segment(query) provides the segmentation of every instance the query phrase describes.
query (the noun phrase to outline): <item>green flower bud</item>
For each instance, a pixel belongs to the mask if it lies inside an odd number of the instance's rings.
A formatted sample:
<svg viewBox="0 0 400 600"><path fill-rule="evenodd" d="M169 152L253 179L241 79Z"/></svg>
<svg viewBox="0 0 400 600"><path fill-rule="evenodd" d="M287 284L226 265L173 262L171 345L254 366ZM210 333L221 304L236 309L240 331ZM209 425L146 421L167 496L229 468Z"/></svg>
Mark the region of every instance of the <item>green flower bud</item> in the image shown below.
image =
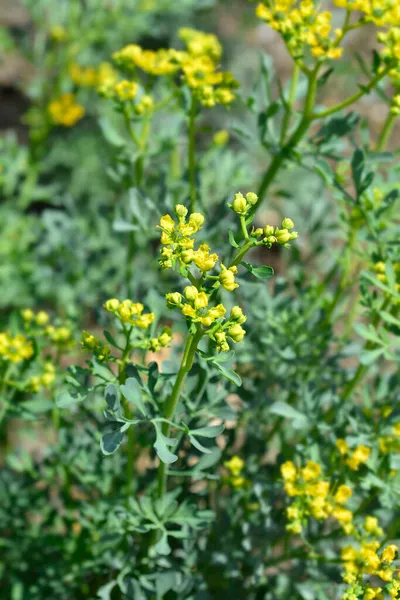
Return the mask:
<svg viewBox="0 0 400 600"><path fill-rule="evenodd" d="M246 199L248 203L252 205L256 204L258 197L254 192L250 192L246 194Z"/></svg>
<svg viewBox="0 0 400 600"><path fill-rule="evenodd" d="M200 213L192 213L190 216L189 220L189 224L193 225L199 230L202 226L204 222L204 216Z"/></svg>
<svg viewBox="0 0 400 600"><path fill-rule="evenodd" d="M179 204L175 206L175 212L178 217L183 218L187 216L188 210L184 205Z"/></svg>
<svg viewBox="0 0 400 600"><path fill-rule="evenodd" d="M284 218L282 222L282 229L285 229L290 230L294 228L294 222L289 218Z"/></svg>
<svg viewBox="0 0 400 600"><path fill-rule="evenodd" d="M246 212L247 208L247 204L246 200L240 192L235 195L235 198L232 205L232 208L234 212L240 215L244 215Z"/></svg>
<svg viewBox="0 0 400 600"><path fill-rule="evenodd" d="M182 295L177 292L173 292L175 293L170 293L166 294L166 299L168 308L181 307L182 305Z"/></svg>
<svg viewBox="0 0 400 600"><path fill-rule="evenodd" d="M295 231L290 233L290 240L293 240L298 239L298 232Z"/></svg>
<svg viewBox="0 0 400 600"><path fill-rule="evenodd" d="M246 319L246 318L240 306L233 306L230 313L230 320L239 322L240 323L244 323Z"/></svg>
<svg viewBox="0 0 400 600"><path fill-rule="evenodd" d="M242 341L246 332L245 331L241 326L240 324L236 324L232 326L228 329L228 334L235 343Z"/></svg>
<svg viewBox="0 0 400 600"><path fill-rule="evenodd" d="M110 299L105 302L104 307L108 312L114 312L119 309L120 303L118 299L117 299Z"/></svg>
<svg viewBox="0 0 400 600"><path fill-rule="evenodd" d="M192 301L197 297L199 293L196 287L194 286L186 286L184 289L184 295L187 300Z"/></svg>
<svg viewBox="0 0 400 600"><path fill-rule="evenodd" d="M289 242L291 238L291 234L289 233L287 229L280 229L282 230L277 229L275 232L275 236L278 243L282 245L283 245Z"/></svg>
<svg viewBox="0 0 400 600"><path fill-rule="evenodd" d="M270 225L266 225L268 226L265 226L263 232L264 230L264 235L267 237L272 236L274 233L274 227Z"/></svg>

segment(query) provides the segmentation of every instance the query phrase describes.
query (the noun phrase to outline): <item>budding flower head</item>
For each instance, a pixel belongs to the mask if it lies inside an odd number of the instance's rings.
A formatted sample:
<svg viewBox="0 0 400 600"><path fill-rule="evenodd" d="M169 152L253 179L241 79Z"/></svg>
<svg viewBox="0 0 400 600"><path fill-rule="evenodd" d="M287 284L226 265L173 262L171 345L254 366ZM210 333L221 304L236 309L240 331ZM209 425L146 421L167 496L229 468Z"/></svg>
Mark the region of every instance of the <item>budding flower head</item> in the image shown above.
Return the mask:
<svg viewBox="0 0 400 600"><path fill-rule="evenodd" d="M188 209L184 206L180 204L177 204L175 208L176 215L183 218L186 217L187 213L188 213Z"/></svg>
<svg viewBox="0 0 400 600"><path fill-rule="evenodd" d="M235 343L238 342L242 341L246 332L245 331L241 326L240 324L236 324L232 326L228 329L228 334Z"/></svg>
<svg viewBox="0 0 400 600"><path fill-rule="evenodd" d="M294 228L294 222L289 218L284 218L282 222L282 229L285 229L290 230Z"/></svg>
<svg viewBox="0 0 400 600"><path fill-rule="evenodd" d="M170 293L166 294L167 307L169 308L180 307L182 304L182 295L178 292L172 292L174 293Z"/></svg>
<svg viewBox="0 0 400 600"><path fill-rule="evenodd" d="M39 311L36 316L36 323L37 325L42 326L46 325L49 321L49 315L44 311Z"/></svg>
<svg viewBox="0 0 400 600"><path fill-rule="evenodd" d="M204 216L200 213L192 213L189 218L189 224L193 225L199 230L202 226L204 222Z"/></svg>
<svg viewBox="0 0 400 600"><path fill-rule="evenodd" d="M34 316L34 314L32 310L30 309L23 309L21 313L23 320L27 322L31 322L33 320Z"/></svg>
<svg viewBox="0 0 400 600"><path fill-rule="evenodd" d="M187 300L192 301L197 297L199 293L196 287L194 286L186 286L184 289L184 295Z"/></svg>
<svg viewBox="0 0 400 600"><path fill-rule="evenodd" d="M238 214L240 215L244 215L246 213L247 205L246 199L243 196L241 192L240 192L235 195L235 197L232 206L233 211Z"/></svg>
<svg viewBox="0 0 400 600"><path fill-rule="evenodd" d="M254 192L250 192L246 194L246 198L247 202L253 206L257 202L258 198L257 194L254 193Z"/></svg>
<svg viewBox="0 0 400 600"><path fill-rule="evenodd" d="M120 303L118 299L117 299L110 299L105 302L104 307L108 312L114 312L119 309Z"/></svg>
<svg viewBox="0 0 400 600"><path fill-rule="evenodd" d="M246 318L240 306L233 306L230 313L230 320L235 321L236 321L240 324L245 322Z"/></svg>
<svg viewBox="0 0 400 600"><path fill-rule="evenodd" d="M274 232L275 231L273 226L269 225L265 226L263 231L265 236L268 237L273 236Z"/></svg>
<svg viewBox="0 0 400 600"><path fill-rule="evenodd" d="M281 229L280 231L278 228L275 232L275 237L278 243L282 245L283 245L289 242L291 238L291 234L289 233L287 229Z"/></svg>

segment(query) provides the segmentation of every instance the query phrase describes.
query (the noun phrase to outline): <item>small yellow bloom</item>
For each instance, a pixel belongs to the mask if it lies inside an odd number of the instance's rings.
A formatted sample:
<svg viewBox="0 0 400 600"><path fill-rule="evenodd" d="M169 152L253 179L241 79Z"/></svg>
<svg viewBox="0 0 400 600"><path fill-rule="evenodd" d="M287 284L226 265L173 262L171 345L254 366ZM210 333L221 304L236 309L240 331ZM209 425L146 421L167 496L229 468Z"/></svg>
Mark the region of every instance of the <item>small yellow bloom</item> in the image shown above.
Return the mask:
<svg viewBox="0 0 400 600"><path fill-rule="evenodd" d="M307 461L306 466L302 468L301 473L304 480L309 481L318 478L321 472L321 468L320 465L312 461Z"/></svg>
<svg viewBox="0 0 400 600"><path fill-rule="evenodd" d="M297 470L293 462L291 461L286 461L286 462L282 464L280 468L281 474L284 480L287 481L293 481L296 479L297 475Z"/></svg>
<svg viewBox="0 0 400 600"><path fill-rule="evenodd" d="M235 477L240 475L242 471L244 466L244 462L239 456L235 455L228 461L224 462L224 465L230 472Z"/></svg>
<svg viewBox="0 0 400 600"><path fill-rule="evenodd" d="M341 485L338 489L334 497L335 501L340 504L345 504L352 494L352 492L351 488L345 485Z"/></svg>

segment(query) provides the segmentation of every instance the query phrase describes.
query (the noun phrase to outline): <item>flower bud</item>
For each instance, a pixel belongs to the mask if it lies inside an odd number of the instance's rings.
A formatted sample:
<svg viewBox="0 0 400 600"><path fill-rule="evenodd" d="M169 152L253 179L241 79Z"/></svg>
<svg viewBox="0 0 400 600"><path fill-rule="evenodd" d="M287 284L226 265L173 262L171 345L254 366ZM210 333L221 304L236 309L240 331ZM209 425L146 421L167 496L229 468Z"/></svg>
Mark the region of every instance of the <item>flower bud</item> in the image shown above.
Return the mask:
<svg viewBox="0 0 400 600"><path fill-rule="evenodd" d="M266 225L268 226L265 226L263 232L264 230L264 235L267 237L272 236L274 233L274 227L270 225Z"/></svg>
<svg viewBox="0 0 400 600"><path fill-rule="evenodd" d="M181 259L183 263L188 264L194 260L195 254L194 256L194 251L192 250L193 249L183 250L180 256L180 260Z"/></svg>
<svg viewBox="0 0 400 600"><path fill-rule="evenodd" d="M31 309L26 309L22 310L21 314L24 321L28 322L32 321L34 317L34 313L33 312Z"/></svg>
<svg viewBox="0 0 400 600"><path fill-rule="evenodd" d="M248 203L252 205L256 204L258 197L254 192L250 192L246 194L246 199Z"/></svg>
<svg viewBox="0 0 400 600"><path fill-rule="evenodd" d="M183 218L187 216L188 210L184 205L179 204L175 206L175 212L178 217Z"/></svg>
<svg viewBox="0 0 400 600"><path fill-rule="evenodd" d="M36 324L40 326L42 326L46 325L49 321L49 315L44 311L39 311L37 315L36 316Z"/></svg>
<svg viewBox="0 0 400 600"><path fill-rule="evenodd" d="M176 307L180 307L182 304L182 295L177 292L173 292L175 293L170 293L166 294L167 307L170 308Z"/></svg>
<svg viewBox="0 0 400 600"><path fill-rule="evenodd" d="M256 237L258 237L262 235L263 235L263 229L261 228L256 228L253 233L252 235Z"/></svg>
<svg viewBox="0 0 400 600"><path fill-rule="evenodd" d="M201 228L204 222L204 216L200 213L192 213L190 216L189 220L189 224L194 225L198 231Z"/></svg>
<svg viewBox="0 0 400 600"><path fill-rule="evenodd" d="M233 291L236 287L237 289L238 285L239 284L235 283L234 277L234 273L230 270L225 268L221 271L219 278L219 280L224 288L228 291Z"/></svg>
<svg viewBox="0 0 400 600"><path fill-rule="evenodd" d="M290 233L286 230L288 229L283 229L279 230L279 229L275 231L275 236L278 243L282 245L286 244L291 238Z"/></svg>
<svg viewBox="0 0 400 600"><path fill-rule="evenodd" d="M243 338L246 332L245 331L241 326L240 324L236 324L232 326L228 329L228 334L235 343L238 342L242 341Z"/></svg>
<svg viewBox="0 0 400 600"><path fill-rule="evenodd" d="M114 312L119 309L120 303L118 299L117 299L110 299L105 302L104 307L108 312Z"/></svg>
<svg viewBox="0 0 400 600"><path fill-rule="evenodd" d="M290 233L290 240L293 240L298 239L298 232L295 231Z"/></svg>
<svg viewBox="0 0 400 600"><path fill-rule="evenodd" d="M282 229L285 229L290 230L294 228L294 222L289 218L284 218L282 222Z"/></svg>
<svg viewBox="0 0 400 600"><path fill-rule="evenodd" d="M184 296L187 300L192 301L197 297L199 293L196 287L194 286L186 286L184 289Z"/></svg>
<svg viewBox="0 0 400 600"><path fill-rule="evenodd" d="M214 319L210 316L206 316L201 319L201 323L206 327L207 327L211 326L214 321Z"/></svg>
<svg viewBox="0 0 400 600"><path fill-rule="evenodd" d="M201 292L197 294L197 295L194 299L194 306L196 310L205 309L208 305L208 298L206 293L205 292Z"/></svg>
<svg viewBox="0 0 400 600"><path fill-rule="evenodd" d="M230 313L230 320L235 321L241 323L245 322L246 318L240 306L233 306Z"/></svg>
<svg viewBox="0 0 400 600"><path fill-rule="evenodd" d="M247 207L247 203L245 199L241 193L240 192L235 195L235 198L232 205L232 208L234 212L240 215L244 215L246 213Z"/></svg>

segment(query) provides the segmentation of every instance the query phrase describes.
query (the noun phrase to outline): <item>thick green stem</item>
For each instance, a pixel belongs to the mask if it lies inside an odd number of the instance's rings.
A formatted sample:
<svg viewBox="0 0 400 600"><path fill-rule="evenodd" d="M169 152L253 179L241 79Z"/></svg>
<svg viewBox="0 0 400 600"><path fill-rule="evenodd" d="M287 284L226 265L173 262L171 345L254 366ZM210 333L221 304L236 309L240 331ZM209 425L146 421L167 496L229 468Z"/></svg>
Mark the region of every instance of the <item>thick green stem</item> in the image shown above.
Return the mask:
<svg viewBox="0 0 400 600"><path fill-rule="evenodd" d="M164 413L164 419L173 420L176 408L179 401L183 385L186 377L192 367L196 350L203 334L202 328L198 325L195 333L190 333L187 338L185 347L181 363L173 389L170 396L165 404ZM157 478L158 482L157 493L158 498L162 498L166 491L167 477L167 471L165 463L160 461ZM169 436L170 425L164 422L162 425L162 432L165 436Z"/></svg>
<svg viewBox="0 0 400 600"><path fill-rule="evenodd" d="M196 202L196 174L195 141L195 130L196 108L196 100L192 97L192 98L189 116L188 133L188 137L189 145L188 150L189 172L190 198L190 211L194 213Z"/></svg>
<svg viewBox="0 0 400 600"><path fill-rule="evenodd" d="M249 250L254 246L254 242L250 240L243 245L236 256L229 265L229 268L239 265L242 259Z"/></svg>
<svg viewBox="0 0 400 600"><path fill-rule="evenodd" d="M286 111L282 123L281 134L280 139L281 145L284 145L285 140L287 131L290 123L290 118L292 114L293 105L295 101L297 87L299 79L300 72L300 68L298 64L294 62L289 94L287 102Z"/></svg>
<svg viewBox="0 0 400 600"><path fill-rule="evenodd" d="M389 113L386 119L382 130L377 143L376 150L378 152L383 151L386 146L388 142L392 132L394 125L396 117L397 116L390 112Z"/></svg>
<svg viewBox="0 0 400 600"><path fill-rule="evenodd" d="M258 190L258 200L254 205L251 212L252 216L254 214L262 202L266 193L274 179L277 173L285 161L290 155L291 151L295 148L307 132L313 120L312 114L317 90L317 79L320 64L317 65L310 75L307 96L304 104L303 115L299 124L288 141L275 156L265 174Z"/></svg>

